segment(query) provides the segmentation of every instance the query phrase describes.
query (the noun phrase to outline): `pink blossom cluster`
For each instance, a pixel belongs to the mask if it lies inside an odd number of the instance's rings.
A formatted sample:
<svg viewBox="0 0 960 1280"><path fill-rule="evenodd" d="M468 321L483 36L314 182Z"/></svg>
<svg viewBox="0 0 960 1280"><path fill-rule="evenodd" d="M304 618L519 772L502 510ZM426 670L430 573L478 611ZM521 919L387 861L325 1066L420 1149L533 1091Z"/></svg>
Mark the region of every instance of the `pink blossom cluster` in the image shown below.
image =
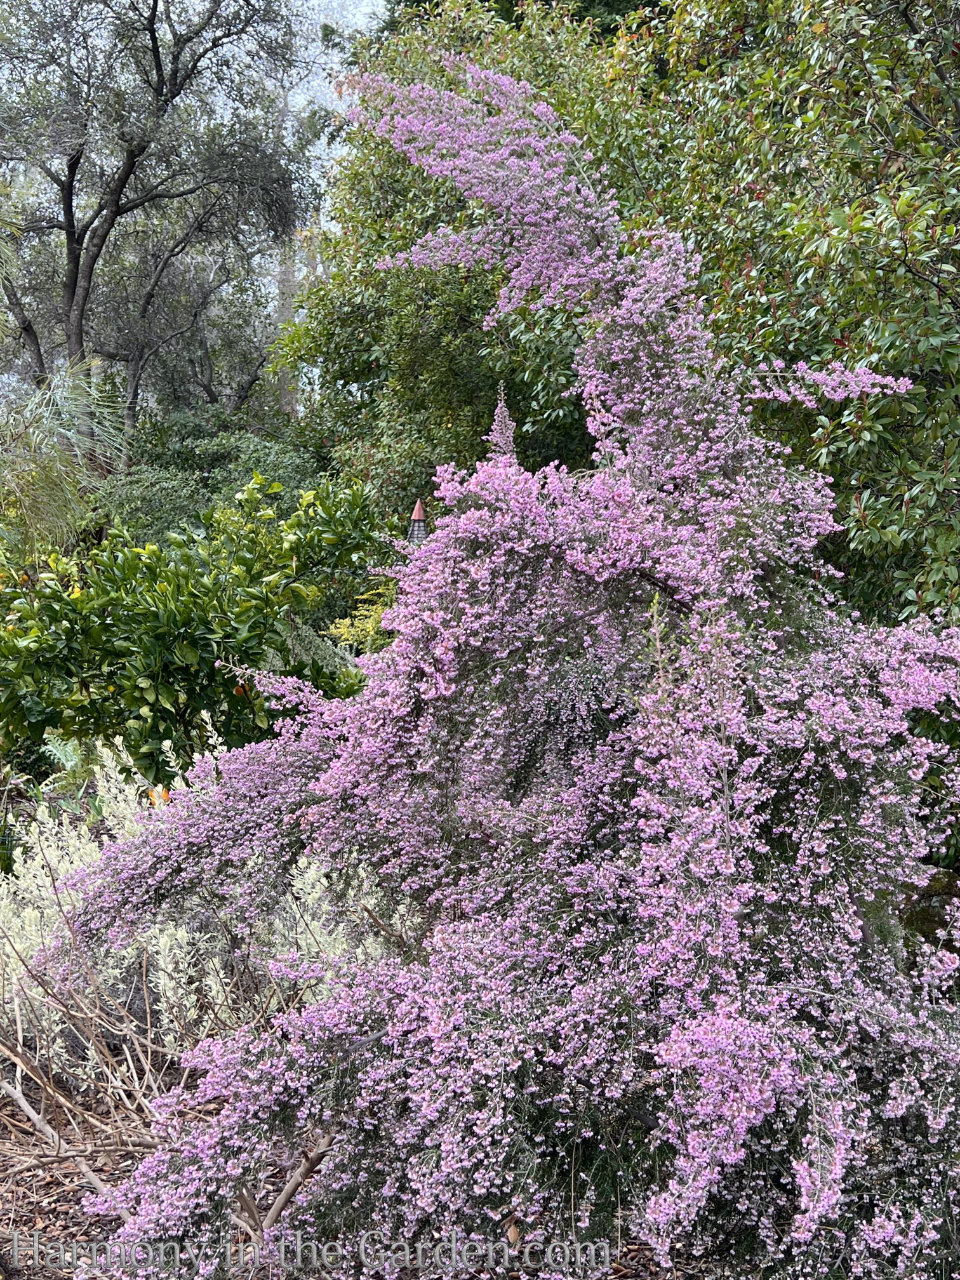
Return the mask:
<svg viewBox="0 0 960 1280"><path fill-rule="evenodd" d="M93 955L167 917L264 945L298 866L323 871L317 931L337 930L338 944L319 960L263 950L263 981L286 992L268 1035L241 1030L204 1045L185 1062L186 1079L157 1105L157 1149L95 1208L132 1214L121 1234L215 1240L240 1200L254 1201L310 1152L324 1153L263 1237L265 1245L299 1230L347 1244L364 1229L416 1243L455 1228L466 1238L632 1237L696 1255L707 1275L934 1277L959 1248L960 1039L954 926L925 941L905 931L905 910L928 883L960 796L958 753L918 732L920 716L960 710L960 633L925 622L872 628L837 604L816 545L834 526L828 485L753 435L741 392L715 359L683 245L667 236L627 253L610 192L592 185L589 157L526 86L463 65L456 91L364 81L361 116L425 171L449 179L476 206L465 225L425 237L407 261L477 263L503 270L502 311L536 299L570 309L584 322L578 384L597 440L596 468L584 477L552 465L532 475L516 462L505 405L498 410L489 457L470 474L442 470L437 530L397 569L398 601L383 620L395 637L385 652L363 659L366 688L346 703L306 699L276 742L235 751L82 876L73 934Z"/></svg>
<svg viewBox="0 0 960 1280"><path fill-rule="evenodd" d="M426 84L400 87L375 74L357 78L362 103L351 113L355 122L370 122L377 133L431 176L449 180L483 215L461 228L442 228L423 237L409 252L397 255L383 265L504 267L508 278L487 324L525 304L582 308L592 291L603 287L624 238L614 191L607 185L599 186L589 168L591 158L546 103L537 99L529 85L452 57L445 62L449 73L466 91L436 89ZM495 111L496 133L489 127Z"/></svg>
<svg viewBox="0 0 960 1280"><path fill-rule="evenodd" d="M814 371L804 362L799 362L788 370L784 361L775 358L769 367L764 363L760 363L752 380L749 396L750 400L774 400L782 403L797 402L810 409L818 408L817 394L830 400L837 401L879 394L902 394L912 389L913 383L908 377L897 378L878 374L864 365L850 370L838 362L831 363L825 370Z"/></svg>

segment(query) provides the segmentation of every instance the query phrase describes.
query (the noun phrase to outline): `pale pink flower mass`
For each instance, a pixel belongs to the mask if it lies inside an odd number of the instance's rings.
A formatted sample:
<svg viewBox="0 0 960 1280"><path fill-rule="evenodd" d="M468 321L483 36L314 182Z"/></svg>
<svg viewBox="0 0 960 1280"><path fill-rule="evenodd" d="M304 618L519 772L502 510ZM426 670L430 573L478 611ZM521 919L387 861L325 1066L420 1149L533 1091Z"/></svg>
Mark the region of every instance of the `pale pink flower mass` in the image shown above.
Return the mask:
<svg viewBox="0 0 960 1280"><path fill-rule="evenodd" d="M596 443L596 469L578 477L555 465L531 475L517 463L506 405L498 407L487 458L470 473L441 470L437 529L398 569L389 648L362 661L368 682L360 696L336 703L289 683L274 694L300 704L274 741L231 752L80 877L74 937L89 953L139 937L157 917L204 929L210 900L241 943L268 937L295 866L313 862L327 877L319 929L336 927L348 943L312 966L312 999L299 999L298 956L283 955L271 972L291 996L267 1035L241 1028L190 1055L195 1080L157 1102L156 1150L97 1206L133 1214L120 1235L215 1239L241 1187L256 1188L271 1167L289 1168L328 1131L334 1143L271 1231L350 1239L357 1226L413 1241L450 1229L502 1239L509 1214L527 1240L573 1232L647 1239L661 1255L693 1247L707 1275L765 1273L795 1280L933 1275L957 1242L960 1056L954 928L936 945L904 942L898 922L947 840L960 792L957 751L920 733L920 715L960 709L960 634L926 621L889 629L869 626L839 604L817 546L836 528L829 485L752 432L746 389L718 363L693 285L696 267L679 240L663 235L631 249L612 192L571 133L528 85L452 60L456 90L362 78L357 116L427 173L453 183L466 202L463 223L434 231L391 264L497 269L503 282L493 323L519 306L566 308L582 327L577 381ZM868 370L797 368L757 382L755 394L848 396L906 389Z"/></svg>

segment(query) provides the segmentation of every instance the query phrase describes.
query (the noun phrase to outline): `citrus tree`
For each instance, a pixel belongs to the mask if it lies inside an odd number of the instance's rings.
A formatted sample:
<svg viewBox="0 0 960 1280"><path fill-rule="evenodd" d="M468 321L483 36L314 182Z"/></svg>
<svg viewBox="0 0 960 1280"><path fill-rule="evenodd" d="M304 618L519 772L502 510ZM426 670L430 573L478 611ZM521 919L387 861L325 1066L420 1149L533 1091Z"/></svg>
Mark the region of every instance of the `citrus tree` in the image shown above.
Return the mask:
<svg viewBox="0 0 960 1280"><path fill-rule="evenodd" d="M0 589L5 620L0 642L5 678L0 690L0 731L5 752L42 739L47 729L68 737L110 739L119 735L135 764L148 779L169 777L175 765L164 758L164 742L184 765L218 736L231 746L263 736L269 728L268 712L245 671L266 666L306 676L330 694L347 694L359 687L359 675L330 645L317 647L315 632L349 611L354 595L368 588L367 569L383 552L370 517L369 495L359 483L338 488L329 483L302 495L292 515L278 519L273 505L281 487L258 476L238 496L238 506L212 509L199 528L168 536L167 542L137 545L118 529L80 558L51 554L38 571L18 572L7 563Z"/></svg>

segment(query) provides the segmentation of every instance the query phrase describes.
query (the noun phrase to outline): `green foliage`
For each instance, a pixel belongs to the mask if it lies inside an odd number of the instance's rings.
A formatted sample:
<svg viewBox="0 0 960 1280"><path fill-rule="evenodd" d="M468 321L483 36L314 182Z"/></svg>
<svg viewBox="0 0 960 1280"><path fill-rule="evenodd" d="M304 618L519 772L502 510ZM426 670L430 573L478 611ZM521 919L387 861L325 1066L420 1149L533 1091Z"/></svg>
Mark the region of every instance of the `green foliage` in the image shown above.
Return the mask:
<svg viewBox="0 0 960 1280"><path fill-rule="evenodd" d="M35 577L6 568L0 595L6 622L0 637L0 660L8 677L0 688L0 730L4 750L43 740L49 730L67 738L110 740L119 735L136 768L151 781L170 778L172 768L163 755L166 741L177 760L184 763L209 747L213 730L230 746L257 739L269 730L268 711L245 671L268 668L307 677L331 696L349 695L359 687L360 677L344 658L327 663L291 652L290 637L296 626L324 627L349 608L381 546L372 523L369 494L359 483L335 489L328 481L303 495L290 515L281 519L273 505L282 489L258 476L238 496L238 506L217 508L205 515L201 529L170 535L167 542L138 546L117 529L82 560L53 556Z"/></svg>
<svg viewBox="0 0 960 1280"><path fill-rule="evenodd" d="M270 421L250 421L249 417L214 406L199 410L170 410L148 415L138 431L128 471L109 477L98 491L93 520L98 523L121 526L140 541L157 541L208 508L229 503L254 471L269 476L284 487L276 498L277 509L287 514L296 504L295 493L315 487L324 471L311 449L291 439L291 423L281 415Z"/></svg>
<svg viewBox="0 0 960 1280"><path fill-rule="evenodd" d="M287 358L318 362L313 393L302 428L340 471L369 481L383 511L407 515L417 499L431 495L436 467L447 462L466 467L483 453L501 379L520 424L519 442L522 459L532 467L558 456L578 466L587 460L589 450L579 408L562 394L571 381L568 346L543 317L534 324L520 320L495 338L481 328L496 295L491 280L451 269L447 272L378 271L375 266L352 259L306 296L306 317L285 342Z"/></svg>
<svg viewBox="0 0 960 1280"><path fill-rule="evenodd" d="M617 31L626 16L640 9L655 12L658 0L597 0L581 0L569 6L571 12L590 23L596 38L601 39L610 37ZM429 0L394 0L388 7L388 17L384 24L384 30L393 31L402 24L405 15L412 13L424 15L435 11L435 5ZM532 6L530 0L495 0L491 6L495 14L506 22L519 23Z"/></svg>
<svg viewBox="0 0 960 1280"><path fill-rule="evenodd" d="M0 816L0 875L13 875L16 846L16 837L12 822L5 808Z"/></svg>
<svg viewBox="0 0 960 1280"><path fill-rule="evenodd" d="M348 646L355 653L370 654L384 649L390 643L390 633L383 628L383 615L396 601L396 581L392 578L381 578L375 587L359 595L355 610L346 618L338 620L330 626L329 632L341 645Z"/></svg>
<svg viewBox="0 0 960 1280"><path fill-rule="evenodd" d="M814 8L800 0L733 0L709 8L682 2L670 18L641 31L618 55L617 74L639 105L631 115L638 135L615 140L619 172L631 175L632 215L643 226L659 220L692 236L703 253L703 278L723 345L734 360L755 363L769 355L819 366L837 358L912 377L918 389L911 399L852 405L822 415L776 410L765 415L768 426L834 479L847 537L834 556L850 576L849 591L860 606L880 616L943 607L960 612L958 471L960 335L956 274L960 259L960 167L957 129L960 77L951 7L936 3L901 8L827 0Z"/></svg>
<svg viewBox="0 0 960 1280"><path fill-rule="evenodd" d="M3 846L3 831L7 833L9 863L11 868L15 860L17 827L29 822L40 804L59 814L85 814L91 824L101 815L96 795L92 793L93 778L106 750L104 744L63 737L49 729L41 742L30 744L27 751L14 751L5 771L5 784L2 800L4 814L10 815L6 825L0 820L0 850ZM129 772L137 772L128 759Z"/></svg>
<svg viewBox="0 0 960 1280"><path fill-rule="evenodd" d="M866 2L790 0L683 0L654 19L640 11L606 44L569 9L529 4L514 22L478 0L457 0L360 49L357 60L397 80L446 84L445 56L453 52L531 83L588 143L621 195L625 216L638 233L665 226L679 232L702 253L702 284L721 348L731 361L753 366L772 357L822 367L837 358L914 379L912 396L827 407L822 414L767 404L758 413L766 430L790 444L799 459L834 476L843 531L830 551L858 608L886 618L943 607L960 615L960 81L960 37L951 5L927 2L904 8ZM520 419L530 465L552 454L577 465L586 451L562 391L573 343L565 325L548 317L512 333L479 328L497 281L450 272L428 288L415 272L375 272L374 263L428 229L469 214L447 191L386 152L381 141L350 133L331 208L341 234L327 252L338 261L328 280L307 297L303 325L285 340L289 357L316 364L318 420L341 465L399 487L407 504L433 463L479 455L499 376Z"/></svg>

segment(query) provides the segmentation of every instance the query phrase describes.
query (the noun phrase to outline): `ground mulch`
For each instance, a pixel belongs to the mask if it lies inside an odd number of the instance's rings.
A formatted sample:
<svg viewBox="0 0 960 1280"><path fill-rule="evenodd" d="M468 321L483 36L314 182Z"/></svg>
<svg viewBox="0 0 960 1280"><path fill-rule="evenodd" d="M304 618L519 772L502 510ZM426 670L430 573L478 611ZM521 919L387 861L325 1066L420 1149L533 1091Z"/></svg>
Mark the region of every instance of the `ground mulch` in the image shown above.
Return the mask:
<svg viewBox="0 0 960 1280"><path fill-rule="evenodd" d="M81 1209L81 1199L95 1190L79 1168L70 1160L56 1156L9 1099L0 1095L0 1280L40 1279L39 1270L33 1266L14 1268L11 1259L12 1232L17 1229L24 1238L36 1230L44 1242L85 1242L91 1239L102 1239L118 1228L120 1222L109 1219L92 1219ZM112 1167L90 1157L88 1162L106 1184L114 1181L134 1164L133 1160L115 1162ZM44 1265L42 1280L59 1280L73 1273Z"/></svg>

